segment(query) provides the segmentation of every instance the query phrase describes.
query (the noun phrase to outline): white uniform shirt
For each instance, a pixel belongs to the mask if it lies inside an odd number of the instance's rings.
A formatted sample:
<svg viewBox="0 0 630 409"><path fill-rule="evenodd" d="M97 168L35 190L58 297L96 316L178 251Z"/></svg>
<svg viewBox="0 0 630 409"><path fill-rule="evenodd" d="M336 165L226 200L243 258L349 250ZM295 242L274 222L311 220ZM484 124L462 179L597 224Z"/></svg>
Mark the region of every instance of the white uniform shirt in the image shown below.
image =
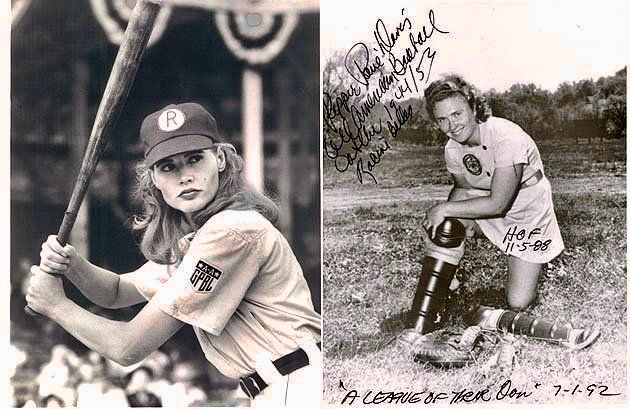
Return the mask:
<svg viewBox="0 0 630 409"><path fill-rule="evenodd" d="M471 147L449 140L445 147L445 156L447 169L450 173L463 175L471 186L477 189L490 190L491 181L495 168L507 167L518 164L523 164L523 175L521 181L525 181L532 177L538 170L543 171L543 164L537 147L529 135L523 131L521 127L514 123L505 119L496 117L489 117L486 122L479 124L480 132L480 145Z"/></svg>
<svg viewBox="0 0 630 409"><path fill-rule="evenodd" d="M446 168L450 173L463 176L472 187L466 191L464 199L490 195L492 177L496 168L508 167L519 164L523 164L523 173L520 183L529 181L539 170L544 177L530 187L521 186L505 217L487 218L475 220L487 238L505 253L533 263L545 263L556 257L565 248L553 207L550 183L544 176L543 164L537 147L531 137L516 124L503 118L491 117L479 124L480 134L480 145L471 147L449 140L445 147Z"/></svg>
<svg viewBox="0 0 630 409"><path fill-rule="evenodd" d="M195 234L181 264L167 281L161 285L159 277L147 277L136 286L147 299L154 297L164 312L182 321L192 325L207 359L226 376L236 378L255 372L257 355L270 352L272 359L276 359L299 348L297 340L310 338L319 341L321 336L321 318L314 310L310 293L301 268L285 238L272 224L256 211L225 210L211 217Z"/></svg>

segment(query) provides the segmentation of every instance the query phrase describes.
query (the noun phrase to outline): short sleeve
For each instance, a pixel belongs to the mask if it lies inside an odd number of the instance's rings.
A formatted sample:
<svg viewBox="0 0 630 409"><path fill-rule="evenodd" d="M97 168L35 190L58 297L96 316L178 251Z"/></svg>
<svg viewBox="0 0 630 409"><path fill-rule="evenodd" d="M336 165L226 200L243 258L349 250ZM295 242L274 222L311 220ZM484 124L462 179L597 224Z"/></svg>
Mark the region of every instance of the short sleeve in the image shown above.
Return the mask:
<svg viewBox="0 0 630 409"><path fill-rule="evenodd" d="M137 270L133 272L121 275L121 279L133 285L148 302L157 292L162 285L168 281L171 275L174 270L174 266L170 265L162 265L152 262L148 262Z"/></svg>
<svg viewBox="0 0 630 409"><path fill-rule="evenodd" d="M163 311L182 321L205 330L215 335L219 335L244 297L250 285L258 273L260 266L260 258L257 243L228 228L214 228L205 226L198 231L181 263L173 275L157 293L154 299Z"/></svg>
<svg viewBox="0 0 630 409"><path fill-rule="evenodd" d="M528 164L528 142L529 136L519 127L515 123L511 126L506 128L497 138L497 143L495 147L495 168L509 167L518 164Z"/></svg>

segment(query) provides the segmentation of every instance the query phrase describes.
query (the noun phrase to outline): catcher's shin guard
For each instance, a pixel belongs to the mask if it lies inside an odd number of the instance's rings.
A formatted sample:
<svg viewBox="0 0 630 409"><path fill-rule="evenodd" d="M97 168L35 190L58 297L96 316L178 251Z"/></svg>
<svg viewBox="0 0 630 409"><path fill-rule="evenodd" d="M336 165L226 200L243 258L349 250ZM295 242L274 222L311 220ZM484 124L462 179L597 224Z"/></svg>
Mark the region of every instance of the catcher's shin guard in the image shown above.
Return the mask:
<svg viewBox="0 0 630 409"><path fill-rule="evenodd" d="M436 230L435 238L428 243L419 280L411 308L407 315L407 326L413 325L415 330L423 335L440 327L445 322L444 317L440 313L448 296L449 284L453 278L460 260L463 255L466 230L462 223L455 219L447 218Z"/></svg>
<svg viewBox="0 0 630 409"><path fill-rule="evenodd" d="M598 338L600 334L598 330L581 329L574 329L570 324L557 322L552 322L548 320L533 317L525 313L487 307L481 306L465 315L464 320L467 325L477 325L483 329L490 330L513 333L517 335L522 335L534 338L557 342L572 349L581 349L590 345Z"/></svg>

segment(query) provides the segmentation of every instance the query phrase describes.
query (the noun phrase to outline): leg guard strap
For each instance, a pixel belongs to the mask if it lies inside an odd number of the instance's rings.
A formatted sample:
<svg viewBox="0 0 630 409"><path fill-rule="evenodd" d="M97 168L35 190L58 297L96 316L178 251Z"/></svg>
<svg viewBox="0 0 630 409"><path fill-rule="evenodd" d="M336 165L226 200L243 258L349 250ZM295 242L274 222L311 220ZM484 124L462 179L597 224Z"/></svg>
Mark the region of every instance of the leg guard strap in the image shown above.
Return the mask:
<svg viewBox="0 0 630 409"><path fill-rule="evenodd" d="M441 247L437 245L431 241L427 240L425 243L426 255L443 261L456 266L460 264L459 263L464 254L465 243L463 242L459 245L455 247L451 248Z"/></svg>
<svg viewBox="0 0 630 409"><path fill-rule="evenodd" d="M495 309L488 307L481 306L465 315L464 320L466 324L471 326L475 325L487 330L495 330L522 335L534 338L558 342L563 345L573 349L579 349L584 348L590 345L599 337L600 333L598 330L583 329L575 329L569 324L537 318L521 312L517 313L509 310Z"/></svg>

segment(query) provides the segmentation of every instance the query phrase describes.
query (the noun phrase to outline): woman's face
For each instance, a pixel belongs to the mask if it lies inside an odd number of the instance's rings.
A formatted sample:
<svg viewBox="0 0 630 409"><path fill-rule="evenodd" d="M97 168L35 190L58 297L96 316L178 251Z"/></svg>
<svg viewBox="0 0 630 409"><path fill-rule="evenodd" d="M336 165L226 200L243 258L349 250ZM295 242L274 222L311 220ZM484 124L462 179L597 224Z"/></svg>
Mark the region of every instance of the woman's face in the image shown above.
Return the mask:
<svg viewBox="0 0 630 409"><path fill-rule="evenodd" d="M169 206L182 212L186 215L190 215L202 209L215 198L218 188L219 173L225 168L225 156L219 147L216 153L209 149L186 152L168 157L159 161L154 165L152 173L153 181L162 194L165 201Z"/></svg>
<svg viewBox="0 0 630 409"><path fill-rule="evenodd" d="M475 144L478 127L474 112L470 107L463 96L459 95L455 95L435 103L433 112L437 123L441 131L451 139L461 144Z"/></svg>

